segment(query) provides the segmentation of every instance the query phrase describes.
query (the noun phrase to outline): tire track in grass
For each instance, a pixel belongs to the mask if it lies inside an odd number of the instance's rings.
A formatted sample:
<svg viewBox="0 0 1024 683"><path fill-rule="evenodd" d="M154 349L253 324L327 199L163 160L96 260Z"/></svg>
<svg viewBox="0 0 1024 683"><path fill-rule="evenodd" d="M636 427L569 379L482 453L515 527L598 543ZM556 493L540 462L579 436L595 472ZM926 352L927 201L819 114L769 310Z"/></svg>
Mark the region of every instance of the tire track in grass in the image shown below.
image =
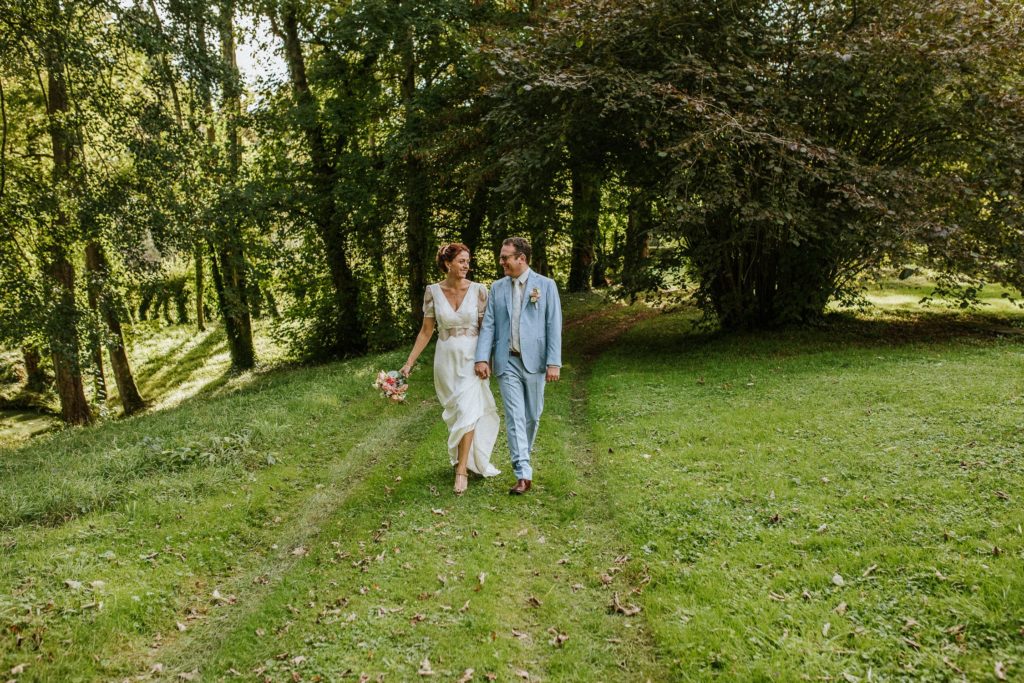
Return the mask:
<svg viewBox="0 0 1024 683"><path fill-rule="evenodd" d="M327 484L312 495L293 514L276 542L277 550L246 572L220 585L220 594L237 596L239 605L213 612L197 626L175 638L166 638L161 648L152 651L148 667L161 663L168 671L192 671L200 653L216 649L222 640L252 613L260 608L262 601L301 561L306 552L317 540L325 523L337 509L345 504L361 480L390 456L394 457L393 448L395 443L407 443L417 434L425 433L425 428L435 417L436 407L429 401L423 401L397 419L380 417L376 423L366 424L368 438L356 444L322 475ZM206 607L209 596L204 595L196 607Z"/></svg>
<svg viewBox="0 0 1024 683"><path fill-rule="evenodd" d="M644 680L644 674L659 678L657 658L642 616L608 614L615 587L635 585L642 577L615 547L617 531L605 515L608 497L594 470L594 454L587 455L586 379L594 359L620 334L648 315L614 307L573 331L570 350L567 382L552 392L550 419L541 435L542 482L532 495L520 500L505 497L505 483L474 481L468 495L457 502L436 490L443 468L431 461L441 426L436 424L436 405L422 419L408 420L371 439L366 448L373 454L344 491L311 499L293 527L316 527L279 543L278 556L247 576L258 577L274 572L268 583L253 590L242 577L234 584L244 606L225 607L222 614L158 655L171 673L199 669L204 679L217 677L234 668L244 673L263 671L273 680L288 671L334 680L343 670L384 669L388 681L415 678L419 661L428 654L439 677L456 676L467 666L476 666L479 673L494 670L503 681L525 669L548 680ZM339 624L329 628L320 621L338 599L345 605ZM567 651L549 643L551 626L571 638ZM393 494L378 495L398 471L405 477ZM332 564L326 560L336 553L363 559ZM604 571L617 575L615 585L607 588L599 578ZM296 544L311 550L308 558L288 554ZM276 637L253 635L261 627L270 630L277 624ZM401 555L385 559L381 552L401 546ZM394 442L403 444L403 453L387 452ZM454 607L473 601L465 616ZM339 544L327 536L344 528ZM452 576L458 567L465 570L462 578ZM410 463L407 453L419 453Z"/></svg>
<svg viewBox="0 0 1024 683"><path fill-rule="evenodd" d="M605 540L605 545L592 552L586 567L592 575L579 577L585 583L594 584L593 572L597 572L598 588L586 590L584 594L593 604L593 609L611 612L623 621L623 637L609 642L609 647L615 647L626 658L619 663L625 680L643 680L639 671L630 670L631 662L655 662L654 678L659 680L657 648L643 613L635 610L629 596L635 590L640 592L648 579L645 569L629 556L615 523L617 512L608 491L610 484L599 472L600 465L589 421L589 400L588 383L596 361L623 334L642 321L655 316L659 312L649 309L633 310L616 306L586 316L580 325L568 325L573 359L577 361L570 376L568 425L572 434L573 462L577 468L581 487L573 493L584 510L584 521L587 537Z"/></svg>

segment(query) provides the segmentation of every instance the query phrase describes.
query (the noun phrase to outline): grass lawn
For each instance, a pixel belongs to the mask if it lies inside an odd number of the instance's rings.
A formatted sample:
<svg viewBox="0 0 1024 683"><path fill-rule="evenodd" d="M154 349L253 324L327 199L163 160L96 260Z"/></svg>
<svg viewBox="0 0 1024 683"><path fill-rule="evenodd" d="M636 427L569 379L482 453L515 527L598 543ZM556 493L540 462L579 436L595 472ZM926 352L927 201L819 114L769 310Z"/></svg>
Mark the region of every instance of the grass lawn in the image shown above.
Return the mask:
<svg viewBox="0 0 1024 683"><path fill-rule="evenodd" d="M84 430L58 431L0 451L0 675L19 681L132 680L559 680L998 680L1024 677L1024 445L1024 340L1012 308L987 317L895 307L866 317L835 316L825 328L743 337L695 333L689 310L663 314L567 296L565 382L550 386L535 459L536 481L531 495L512 499L504 493L513 482L503 442L493 457L503 476L472 481L465 497L452 496L443 425L430 381L429 358L422 358L406 405L388 405L368 387L377 369L398 367L406 351L313 368L279 368L238 376L224 375L223 335L194 338L183 327L140 341L140 383L157 404L148 414Z"/></svg>

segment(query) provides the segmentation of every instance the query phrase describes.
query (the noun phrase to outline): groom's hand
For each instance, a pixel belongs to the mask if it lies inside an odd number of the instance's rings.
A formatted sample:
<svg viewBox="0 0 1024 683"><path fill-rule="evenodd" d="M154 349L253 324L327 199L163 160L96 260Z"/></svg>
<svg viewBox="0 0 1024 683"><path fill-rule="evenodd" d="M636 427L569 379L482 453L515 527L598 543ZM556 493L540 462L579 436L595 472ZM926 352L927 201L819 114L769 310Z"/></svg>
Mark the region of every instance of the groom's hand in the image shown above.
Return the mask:
<svg viewBox="0 0 1024 683"><path fill-rule="evenodd" d="M560 380L560 366L547 366L546 375L546 382L552 382Z"/></svg>
<svg viewBox="0 0 1024 683"><path fill-rule="evenodd" d="M485 380L489 378L490 374L490 367L489 363L485 362L477 362L474 367L476 375L481 379Z"/></svg>

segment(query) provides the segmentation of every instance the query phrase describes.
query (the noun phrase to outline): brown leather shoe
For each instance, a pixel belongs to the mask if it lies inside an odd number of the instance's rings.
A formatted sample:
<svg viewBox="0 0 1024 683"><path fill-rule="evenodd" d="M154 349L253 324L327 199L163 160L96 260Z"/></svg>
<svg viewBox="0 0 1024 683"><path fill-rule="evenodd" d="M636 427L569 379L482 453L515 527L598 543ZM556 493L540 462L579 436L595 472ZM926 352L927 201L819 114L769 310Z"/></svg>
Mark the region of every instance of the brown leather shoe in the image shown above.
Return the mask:
<svg viewBox="0 0 1024 683"><path fill-rule="evenodd" d="M523 479L519 479L516 485L509 490L509 495L521 495L525 493L530 490L531 486L531 480Z"/></svg>

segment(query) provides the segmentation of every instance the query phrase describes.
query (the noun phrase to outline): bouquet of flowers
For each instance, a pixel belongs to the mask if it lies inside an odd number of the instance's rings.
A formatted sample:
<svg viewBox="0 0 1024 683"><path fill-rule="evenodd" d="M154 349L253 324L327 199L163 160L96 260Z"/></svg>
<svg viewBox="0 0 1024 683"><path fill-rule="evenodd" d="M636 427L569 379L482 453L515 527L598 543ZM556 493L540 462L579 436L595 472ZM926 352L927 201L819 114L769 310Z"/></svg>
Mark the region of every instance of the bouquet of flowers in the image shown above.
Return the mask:
<svg viewBox="0 0 1024 683"><path fill-rule="evenodd" d="M380 391L382 396L394 402L401 402L405 400L408 387L406 379L397 371L385 371L381 370L377 376L375 382L372 386Z"/></svg>

